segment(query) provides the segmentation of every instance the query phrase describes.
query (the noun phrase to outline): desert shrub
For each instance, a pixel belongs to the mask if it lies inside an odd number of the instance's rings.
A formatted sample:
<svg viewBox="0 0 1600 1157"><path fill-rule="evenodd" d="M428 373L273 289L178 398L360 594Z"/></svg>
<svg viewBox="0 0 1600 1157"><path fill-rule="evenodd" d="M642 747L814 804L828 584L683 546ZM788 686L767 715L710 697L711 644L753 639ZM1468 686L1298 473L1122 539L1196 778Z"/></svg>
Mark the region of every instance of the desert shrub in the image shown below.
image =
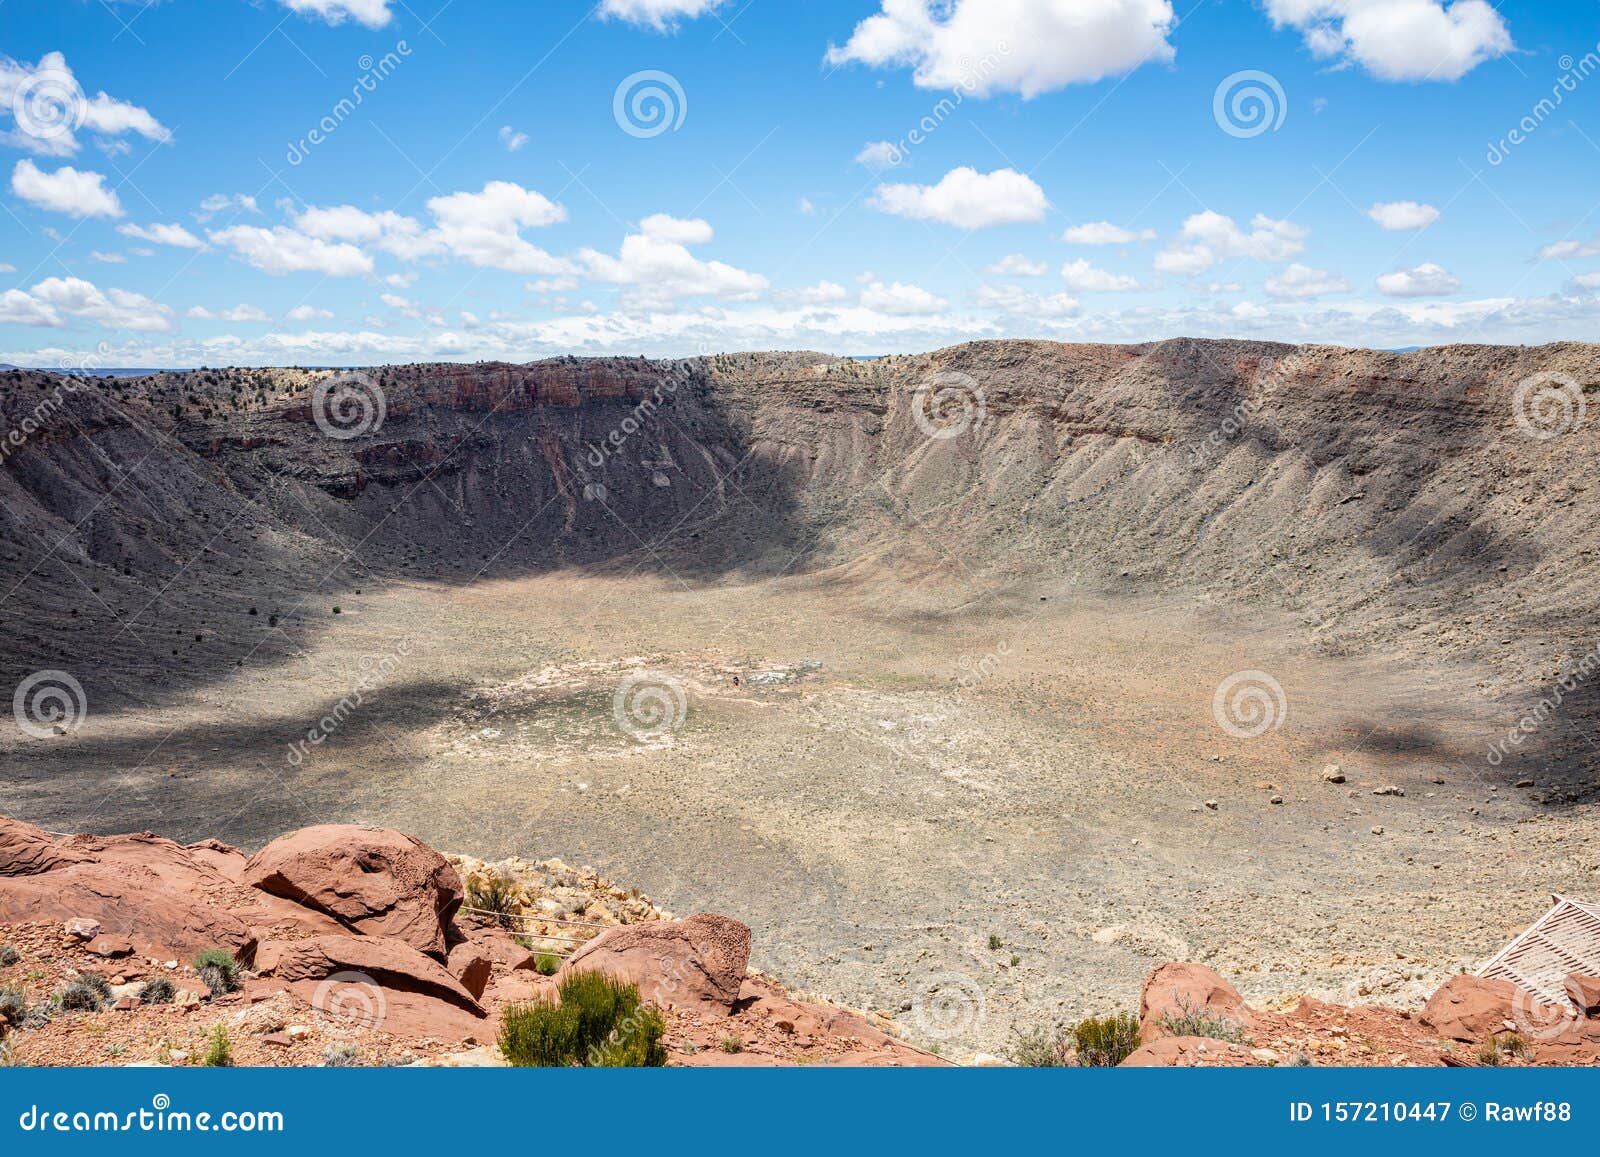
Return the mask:
<svg viewBox="0 0 1600 1157"><path fill-rule="evenodd" d="M98 1011L110 1001L110 987L106 979L98 974L85 972L79 974L56 994L56 1005L64 1011Z"/></svg>
<svg viewBox="0 0 1600 1157"><path fill-rule="evenodd" d="M1525 1040L1518 1034L1513 1032L1498 1036L1493 1036L1484 1041L1477 1052L1477 1059L1481 1064L1492 1067L1502 1065L1508 1057L1529 1058L1530 1050Z"/></svg>
<svg viewBox="0 0 1600 1157"><path fill-rule="evenodd" d="M552 952L540 951L535 956L535 969L540 975L550 976L555 974L560 968L562 961L561 957Z"/></svg>
<svg viewBox="0 0 1600 1157"><path fill-rule="evenodd" d="M147 982L142 986L137 997L142 1005L151 1005L171 1003L175 996L175 989L172 983L164 977L158 977Z"/></svg>
<svg viewBox="0 0 1600 1157"><path fill-rule="evenodd" d="M26 1017L28 1005L26 995L20 988L8 987L0 990L0 1026L15 1028L23 1025Z"/></svg>
<svg viewBox="0 0 1600 1157"><path fill-rule="evenodd" d="M13 1042L0 1039L0 1068L21 1066L23 1063L18 1050Z"/></svg>
<svg viewBox="0 0 1600 1157"><path fill-rule="evenodd" d="M658 1009L642 1003L636 986L624 983L598 972L581 972L568 977L559 987L559 1003L539 1002L514 1005L503 1011L499 1044L502 1053L512 1065L538 1067L588 1066L597 1067L641 1067L665 1065L666 1052L661 1040L665 1030L664 1019Z"/></svg>
<svg viewBox="0 0 1600 1157"><path fill-rule="evenodd" d="M988 938L988 946L990 950L998 950L1003 947L1003 941L999 935L991 933Z"/></svg>
<svg viewBox="0 0 1600 1157"><path fill-rule="evenodd" d="M358 1052L355 1045L348 1043L333 1043L325 1047L323 1054L324 1064L328 1067L352 1067L358 1065Z"/></svg>
<svg viewBox="0 0 1600 1157"><path fill-rule="evenodd" d="M219 1022L213 1029L208 1038L207 1047L202 1062L206 1067L227 1067L232 1064L233 1048L227 1027Z"/></svg>
<svg viewBox="0 0 1600 1157"><path fill-rule="evenodd" d="M20 953L12 944L0 945L0 967L8 967L20 960Z"/></svg>
<svg viewBox="0 0 1600 1157"><path fill-rule="evenodd" d="M726 1036L721 1039L720 1044L721 1049L724 1053L731 1054L737 1054L742 1053L744 1049L744 1042L735 1036Z"/></svg>
<svg viewBox="0 0 1600 1157"><path fill-rule="evenodd" d="M215 996L233 992L237 987L237 965L231 953L222 949L211 949L203 952L195 959L194 965L201 979Z"/></svg>
<svg viewBox="0 0 1600 1157"><path fill-rule="evenodd" d="M1078 1023L1072 1030L1077 1056L1077 1064L1086 1067L1113 1067L1118 1065L1140 1046L1140 1031L1138 1019L1130 1013L1118 1013L1103 1017L1088 1017Z"/></svg>
<svg viewBox="0 0 1600 1157"><path fill-rule="evenodd" d="M1072 1029L1063 1025L1048 1027L1040 1025L1025 1032L1013 1028L1013 1039L1006 1055L1016 1064L1025 1067L1059 1067L1075 1065L1076 1039Z"/></svg>
<svg viewBox="0 0 1600 1157"><path fill-rule="evenodd" d="M496 924L507 929L515 927L513 918L521 910L517 900L517 886L510 878L500 873L493 873L481 879L474 881L467 886L466 907L480 909L491 914Z"/></svg>
<svg viewBox="0 0 1600 1157"><path fill-rule="evenodd" d="M1207 1008L1195 1008L1185 1001L1179 1000L1179 1011L1164 1013L1160 1023L1167 1032L1175 1036L1205 1037L1231 1043L1248 1044L1240 1024Z"/></svg>

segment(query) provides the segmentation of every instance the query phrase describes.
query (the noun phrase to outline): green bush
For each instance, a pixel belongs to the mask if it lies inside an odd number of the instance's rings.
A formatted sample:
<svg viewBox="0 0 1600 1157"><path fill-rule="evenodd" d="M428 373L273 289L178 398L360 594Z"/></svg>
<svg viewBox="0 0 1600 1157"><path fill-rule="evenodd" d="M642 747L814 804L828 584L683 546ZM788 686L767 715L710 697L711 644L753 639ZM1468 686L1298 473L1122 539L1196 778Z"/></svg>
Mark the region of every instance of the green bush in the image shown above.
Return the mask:
<svg viewBox="0 0 1600 1157"><path fill-rule="evenodd" d="M493 922L506 929L514 928L514 918L520 911L517 896L518 888L514 881L502 874L495 873L480 881L475 881L468 886L465 903L467 907L486 911L492 915Z"/></svg>
<svg viewBox="0 0 1600 1157"><path fill-rule="evenodd" d="M562 963L561 957L552 952L540 951L535 956L535 969L540 975L551 976L558 971Z"/></svg>
<svg viewBox="0 0 1600 1157"><path fill-rule="evenodd" d="M1086 1067L1113 1067L1118 1065L1140 1046L1140 1032L1138 1019L1130 1013L1120 1013L1102 1017L1087 1017L1073 1028L1072 1033L1077 1052L1077 1064Z"/></svg>
<svg viewBox="0 0 1600 1157"><path fill-rule="evenodd" d="M1211 1038L1231 1043L1248 1044L1239 1023L1214 1012L1208 1008L1194 1008L1186 1001L1180 1000L1178 1013L1165 1013L1160 1022L1163 1029L1173 1036L1190 1036Z"/></svg>
<svg viewBox="0 0 1600 1157"><path fill-rule="evenodd" d="M56 995L56 1002L59 1008L65 1011L98 1011L108 1003L110 998L110 987L108 981L98 974L86 972L79 974Z"/></svg>
<svg viewBox="0 0 1600 1157"><path fill-rule="evenodd" d="M214 995L222 995L233 991L238 987L237 978L237 965L232 954L224 949L211 949L203 952L195 959L194 965L200 977Z"/></svg>
<svg viewBox="0 0 1600 1157"><path fill-rule="evenodd" d="M142 1005L151 1005L171 1003L175 996L175 989L172 983L164 977L159 977L146 982L139 991L138 998Z"/></svg>
<svg viewBox="0 0 1600 1157"><path fill-rule="evenodd" d="M1025 1067L1061 1067L1075 1065L1076 1038L1072 1029L1062 1024L1053 1027L1037 1026L1025 1032L1014 1029L1012 1042L1007 1055L1015 1064Z"/></svg>
<svg viewBox="0 0 1600 1157"><path fill-rule="evenodd" d="M539 1002L514 1005L503 1011L499 1043L501 1052L512 1065L538 1067L588 1066L593 1067L656 1067L666 1063L666 1051L661 1042L666 1026L659 1010L641 1002L637 986L620 982L598 972L579 972L565 979L559 987L559 1003Z"/></svg>
<svg viewBox="0 0 1600 1157"><path fill-rule="evenodd" d="M227 1027L219 1022L213 1029L208 1039L207 1049L202 1061L206 1067L231 1067L233 1056L233 1049Z"/></svg>

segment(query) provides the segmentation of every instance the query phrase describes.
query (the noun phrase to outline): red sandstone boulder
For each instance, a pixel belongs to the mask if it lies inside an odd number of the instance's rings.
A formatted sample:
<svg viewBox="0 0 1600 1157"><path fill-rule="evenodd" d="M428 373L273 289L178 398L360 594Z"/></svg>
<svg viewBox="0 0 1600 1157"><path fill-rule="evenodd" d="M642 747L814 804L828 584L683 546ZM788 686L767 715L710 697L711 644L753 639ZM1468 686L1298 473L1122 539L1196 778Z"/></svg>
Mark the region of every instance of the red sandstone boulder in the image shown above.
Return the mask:
<svg viewBox="0 0 1600 1157"><path fill-rule="evenodd" d="M1587 1018L1600 1017L1600 977L1572 974L1566 978L1565 989L1574 1006Z"/></svg>
<svg viewBox="0 0 1600 1157"><path fill-rule="evenodd" d="M249 860L240 878L244 883L326 914L357 934L398 938L441 961L446 958L446 930L465 896L460 879L445 858L416 838L393 830L347 825L318 825L293 832L274 840Z"/></svg>
<svg viewBox="0 0 1600 1157"><path fill-rule="evenodd" d="M1217 972L1204 966L1191 963L1167 963L1150 973L1143 987L1140 1000L1141 1039L1148 1044L1160 1037L1170 1034L1162 1023L1165 1017L1180 1017L1193 1013L1202 1013L1230 1022L1242 1030L1247 1029L1254 1023L1254 1014L1237 990Z"/></svg>
<svg viewBox="0 0 1600 1157"><path fill-rule="evenodd" d="M325 980L343 973L358 973L384 989L418 993L451 1003L481 1017L485 1014L475 998L444 966L398 938L338 935L275 943L266 946L257 965L260 972L286 982Z"/></svg>
<svg viewBox="0 0 1600 1157"><path fill-rule="evenodd" d="M469 941L456 944L450 949L446 963L447 969L474 998L481 999L492 974L493 958L487 951Z"/></svg>
<svg viewBox="0 0 1600 1157"><path fill-rule="evenodd" d="M65 849L50 835L36 826L0 815L0 877L13 877L39 875L81 860L83 856Z"/></svg>
<svg viewBox="0 0 1600 1157"><path fill-rule="evenodd" d="M1509 981L1458 974L1448 980L1428 1001L1419 1018L1422 1024L1445 1038L1463 1042L1478 1042L1496 1033L1516 1028L1519 1019L1526 1022L1525 1030L1558 1024L1572 1015L1570 1011L1544 1004Z"/></svg>
<svg viewBox="0 0 1600 1157"><path fill-rule="evenodd" d="M1249 1052L1242 1046L1204 1037L1188 1036L1178 1037L1167 1035L1142 1045L1121 1062L1121 1067L1244 1067L1251 1063Z"/></svg>
<svg viewBox="0 0 1600 1157"><path fill-rule="evenodd" d="M746 974L752 938L748 926L723 916L700 913L681 921L656 921L614 928L587 942L570 956L556 976L558 980L577 971L599 970L639 986L641 996L662 1006L729 1014L738 998Z"/></svg>

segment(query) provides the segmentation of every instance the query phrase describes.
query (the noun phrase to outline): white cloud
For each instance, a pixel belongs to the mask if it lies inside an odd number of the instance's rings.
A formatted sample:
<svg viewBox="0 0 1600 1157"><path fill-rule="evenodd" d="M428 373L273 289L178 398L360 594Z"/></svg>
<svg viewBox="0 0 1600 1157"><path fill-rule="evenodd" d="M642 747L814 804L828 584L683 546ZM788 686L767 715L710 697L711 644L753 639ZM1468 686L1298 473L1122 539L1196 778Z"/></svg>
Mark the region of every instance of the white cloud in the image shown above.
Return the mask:
<svg viewBox="0 0 1600 1157"><path fill-rule="evenodd" d="M1045 318L1064 318L1073 316L1080 312L1079 302L1068 294L1062 293L1043 295L1032 294L1018 286L1009 284L980 285L977 295L978 304L1018 317Z"/></svg>
<svg viewBox="0 0 1600 1157"><path fill-rule="evenodd" d="M637 233L625 237L617 257L584 248L580 255L592 279L630 287L626 303L649 308L660 307L682 297L707 296L732 300L749 300L768 288L767 278L717 261L701 261L686 246L703 244L712 240L712 227L702 219L677 219L663 213L644 218Z"/></svg>
<svg viewBox="0 0 1600 1157"><path fill-rule="evenodd" d="M870 204L885 212L918 220L930 220L969 230L1042 219L1049 206L1043 190L1030 177L1008 168L981 175L971 167L959 167L948 172L936 185L888 184L879 186Z"/></svg>
<svg viewBox="0 0 1600 1157"><path fill-rule="evenodd" d="M1600 273L1587 273L1573 277L1573 284L1577 287L1584 290L1600 290Z"/></svg>
<svg viewBox="0 0 1600 1157"><path fill-rule="evenodd" d="M133 132L159 143L170 139L170 131L144 108L111 97L103 91L87 96L60 51L44 54L35 65L0 56L0 114L10 113L16 127L0 134L0 142L42 155L67 157L80 148L75 132L81 128L100 135L108 145L113 139Z"/></svg>
<svg viewBox="0 0 1600 1157"><path fill-rule="evenodd" d="M530 138L526 133L515 130L508 124L500 128L498 134L499 139L507 150L513 152L518 151L526 145Z"/></svg>
<svg viewBox="0 0 1600 1157"><path fill-rule="evenodd" d="M301 304L289 310L285 316L287 320L296 321L306 321L318 319L331 319L334 315L331 311L313 306L309 304Z"/></svg>
<svg viewBox="0 0 1600 1157"><path fill-rule="evenodd" d="M1083 245L1102 245L1127 244L1155 239L1156 231L1152 229L1132 230L1104 221L1068 227L1060 239L1069 243Z"/></svg>
<svg viewBox="0 0 1600 1157"><path fill-rule="evenodd" d="M1562 260L1572 258L1583 258L1600 255L1600 239L1587 241L1563 240L1539 248L1538 255L1541 260Z"/></svg>
<svg viewBox="0 0 1600 1157"><path fill-rule="evenodd" d="M172 329L172 311L149 298L133 292L115 288L103 291L89 281L74 277L52 277L35 284L29 291L11 290L0 296L0 322L23 325L58 327L73 319L84 320L108 329L162 332Z"/></svg>
<svg viewBox="0 0 1600 1157"><path fill-rule="evenodd" d="M817 306L834 304L847 300L850 296L850 290L839 284L824 280L812 286L794 290L781 291L773 296L778 300L787 303Z"/></svg>
<svg viewBox="0 0 1600 1157"><path fill-rule="evenodd" d="M105 175L64 166L50 173L40 170L31 160L24 158L18 162L13 172L11 186L14 193L25 201L38 207L78 218L101 216L114 218L122 215L122 208L116 194L104 187Z"/></svg>
<svg viewBox="0 0 1600 1157"><path fill-rule="evenodd" d="M390 0L280 0L283 5L300 14L316 16L333 25L338 25L348 18L370 28L380 28L388 23L392 15L389 9Z"/></svg>
<svg viewBox="0 0 1600 1157"><path fill-rule="evenodd" d="M1441 213L1432 205L1410 201L1397 201L1386 203L1376 203L1369 208L1366 214L1386 231L1398 231L1419 230L1427 227L1436 221Z"/></svg>
<svg viewBox="0 0 1600 1157"><path fill-rule="evenodd" d="M121 254L96 250L91 250L90 255L91 259L103 263L120 264L125 263L126 257Z"/></svg>
<svg viewBox="0 0 1600 1157"><path fill-rule="evenodd" d="M1118 292L1138 289L1137 279L1131 276L1115 275L1092 266L1087 260L1079 259L1063 264L1061 274L1068 289L1080 292Z"/></svg>
<svg viewBox="0 0 1600 1157"><path fill-rule="evenodd" d="M1048 273L1048 264L1043 261L1033 261L1021 254L1009 254L985 268L984 272L991 275L1038 277Z"/></svg>
<svg viewBox="0 0 1600 1157"><path fill-rule="evenodd" d="M617 19L663 32L674 28L680 19L693 19L710 12L721 5L725 0L603 0L598 9L601 17Z"/></svg>
<svg viewBox="0 0 1600 1157"><path fill-rule="evenodd" d="M490 181L479 193L459 192L430 199L427 204L437 223L435 233L441 243L455 256L474 265L530 275L552 275L569 271L569 265L521 237L520 228L551 225L566 219L566 210L537 192L507 181Z"/></svg>
<svg viewBox="0 0 1600 1157"><path fill-rule="evenodd" d="M1265 288L1269 295L1278 298L1308 298L1350 290L1350 284L1345 278L1326 269L1315 268L1296 262L1288 265L1279 273L1266 279Z"/></svg>
<svg viewBox="0 0 1600 1157"><path fill-rule="evenodd" d="M862 289L859 296L859 304L865 309L892 315L928 315L938 313L949 304L946 300L920 287L896 281L888 286L878 281Z"/></svg>
<svg viewBox="0 0 1600 1157"><path fill-rule="evenodd" d="M826 59L831 64L859 63L875 67L911 67L917 87L964 90L979 96L1016 91L1026 98L1066 86L1123 74L1145 63L1170 61L1175 53L1166 38L1175 18L1170 0L882 0L882 11L859 22L843 47L830 46Z"/></svg>
<svg viewBox="0 0 1600 1157"><path fill-rule="evenodd" d="M1442 266L1432 262L1421 264L1410 269L1399 270L1378 276L1376 282L1381 292L1387 296L1410 297L1444 295L1453 294L1460 289L1461 281Z"/></svg>
<svg viewBox="0 0 1600 1157"><path fill-rule="evenodd" d="M1231 217L1207 210L1186 219L1178 237L1163 251L1156 256L1155 265L1158 271L1180 275L1192 275L1204 272L1223 259L1242 258L1268 262L1284 261L1302 251L1309 231L1286 220L1275 220L1259 213L1251 219L1249 233L1241 229Z"/></svg>
<svg viewBox="0 0 1600 1157"><path fill-rule="evenodd" d="M281 275L309 271L331 277L364 275L373 271L373 260L356 246L345 243L334 243L282 226L269 229L252 226L232 226L222 230L207 232L211 242L231 249L248 263L272 275Z"/></svg>
<svg viewBox="0 0 1600 1157"><path fill-rule="evenodd" d="M816 208L812 201L807 197L801 196L797 203L797 211L803 215L810 216L815 214Z"/></svg>
<svg viewBox="0 0 1600 1157"><path fill-rule="evenodd" d="M125 223L117 227L117 232L125 236L160 244L181 248L198 249L204 248L204 243L181 225L159 223L148 226Z"/></svg>
<svg viewBox="0 0 1600 1157"><path fill-rule="evenodd" d="M1290 26L1302 31L1308 48L1320 59L1336 58L1355 62L1380 79L1395 81L1456 80L1485 60L1511 52L1515 46L1504 20L1487 0L1339 0L1266 0L1266 8L1276 27Z"/></svg>
<svg viewBox="0 0 1600 1157"><path fill-rule="evenodd" d="M886 140L867 143L855 156L854 161L874 171L882 171L899 165L905 158L898 146Z"/></svg>
<svg viewBox="0 0 1600 1157"><path fill-rule="evenodd" d="M199 210L193 215L202 225L221 212L231 209L241 212L258 213L259 209L254 197L242 194L230 195L217 193L207 196L200 204Z"/></svg>
<svg viewBox="0 0 1600 1157"><path fill-rule="evenodd" d="M214 311L203 306L192 307L185 313L188 318L199 320L215 320L238 323L266 323L273 320L265 311L252 304L241 304L232 308L218 311Z"/></svg>

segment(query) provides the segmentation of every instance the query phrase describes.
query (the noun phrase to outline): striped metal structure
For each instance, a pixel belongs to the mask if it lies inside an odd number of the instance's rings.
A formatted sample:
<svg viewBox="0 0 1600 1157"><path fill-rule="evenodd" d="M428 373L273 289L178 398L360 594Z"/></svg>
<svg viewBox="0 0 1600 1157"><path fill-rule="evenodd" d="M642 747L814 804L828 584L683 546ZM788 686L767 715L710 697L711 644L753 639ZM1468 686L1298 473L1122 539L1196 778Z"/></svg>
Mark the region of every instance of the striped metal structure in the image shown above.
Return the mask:
<svg viewBox="0 0 1600 1157"><path fill-rule="evenodd" d="M1552 896L1553 907L1477 971L1479 977L1507 980L1532 993L1547 1004L1570 1005L1565 983L1567 976L1575 973L1594 976L1600 975L1600 909L1557 894Z"/></svg>

